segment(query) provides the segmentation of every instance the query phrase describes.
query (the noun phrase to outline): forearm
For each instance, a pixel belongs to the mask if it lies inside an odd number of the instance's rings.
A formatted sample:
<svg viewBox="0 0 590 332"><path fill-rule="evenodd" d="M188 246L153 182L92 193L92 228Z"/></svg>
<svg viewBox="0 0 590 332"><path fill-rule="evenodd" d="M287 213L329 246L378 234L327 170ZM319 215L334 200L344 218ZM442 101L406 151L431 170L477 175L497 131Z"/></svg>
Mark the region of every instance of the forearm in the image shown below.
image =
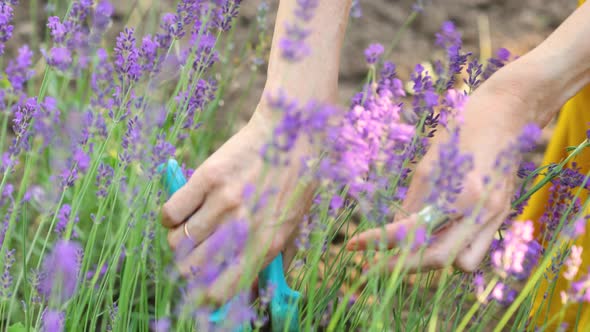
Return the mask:
<svg viewBox="0 0 590 332"><path fill-rule="evenodd" d="M338 75L341 50L349 15L351 0L320 0L311 21L304 23L305 28L311 32L305 41L310 50L310 54L299 61L292 62L282 58L279 42L287 36L286 24L291 24L295 19L294 11L297 4L297 0L281 0L278 11L270 54L265 93L275 93L280 89L288 93L289 97L294 98L301 102L305 102L311 99L333 102L337 100L338 86Z"/></svg>
<svg viewBox="0 0 590 332"><path fill-rule="evenodd" d="M587 2L573 13L542 43L533 50L501 70L489 80L489 84L493 89L512 94L521 99L528 104L527 108L518 114L514 114L515 119L528 123L534 122L543 127L553 118L564 103L590 82L590 2Z"/></svg>

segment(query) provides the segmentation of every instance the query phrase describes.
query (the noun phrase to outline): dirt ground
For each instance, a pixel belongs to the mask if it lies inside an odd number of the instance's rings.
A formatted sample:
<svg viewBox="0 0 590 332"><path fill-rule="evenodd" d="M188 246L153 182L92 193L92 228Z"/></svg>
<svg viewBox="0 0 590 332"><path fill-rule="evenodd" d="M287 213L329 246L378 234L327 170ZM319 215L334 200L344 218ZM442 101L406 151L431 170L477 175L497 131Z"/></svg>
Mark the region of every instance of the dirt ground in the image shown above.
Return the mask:
<svg viewBox="0 0 590 332"><path fill-rule="evenodd" d="M462 33L465 48L482 59L486 59L493 55L497 49L504 47L516 55L522 55L537 45L553 31L576 7L576 0L563 0L559 1L535 0L423 0L424 10L404 34L391 56L391 60L398 66L398 72L402 78L407 79L413 67L418 63L430 61L435 57L439 57L441 51L434 46L434 36L444 21L449 20L453 21ZM363 52L364 48L371 43L378 42L388 45L409 15L416 0L360 0L362 16L350 21L341 58L340 81L340 100L344 106L358 89L366 74ZM244 27L255 20L256 9L260 1L244 1L241 13L240 26ZM552 133L552 125L545 129L544 139L536 153L530 157L535 161L540 161L546 143ZM247 105L256 105L265 77L259 74L257 81L257 87L249 97ZM269 1L273 12L276 8L278 1Z"/></svg>
<svg viewBox="0 0 590 332"><path fill-rule="evenodd" d="M405 33L390 59L397 64L401 77L408 77L410 71L416 63L430 60L435 53L434 36L444 21L453 20L463 35L465 49L487 58L500 47L505 47L515 54L523 54L539 43L555 29L576 7L576 0L551 1L540 0L425 0L424 11ZM354 92L366 74L363 52L364 48L371 43L378 42L388 45L411 12L415 0L360 0L363 15L359 19L351 19L342 54L340 76L342 101L347 101ZM256 8L260 1L244 1L240 21L242 25L252 22L256 12ZM276 1L269 1L274 3L271 8L276 8Z"/></svg>

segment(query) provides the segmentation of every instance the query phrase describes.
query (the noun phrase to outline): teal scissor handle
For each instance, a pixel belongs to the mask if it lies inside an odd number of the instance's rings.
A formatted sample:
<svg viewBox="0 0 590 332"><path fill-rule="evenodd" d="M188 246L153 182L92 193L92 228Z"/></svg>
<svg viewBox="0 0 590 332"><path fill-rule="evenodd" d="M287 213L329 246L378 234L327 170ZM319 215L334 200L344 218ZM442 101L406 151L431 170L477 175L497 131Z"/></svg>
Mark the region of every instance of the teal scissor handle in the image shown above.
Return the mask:
<svg viewBox="0 0 590 332"><path fill-rule="evenodd" d="M163 175L162 179L165 189L169 196L171 196L183 186L187 183L187 181L181 169L176 160L170 158L166 165L162 165L158 167L158 172L163 172L165 167L165 172ZM215 325L223 325L231 304L231 299L230 301L211 313L209 317L209 322ZM235 329L234 332L246 332L251 331L251 327L248 323Z"/></svg>
<svg viewBox="0 0 590 332"><path fill-rule="evenodd" d="M292 332L299 332L299 300L301 296L299 292L292 289L287 284L283 269L283 258L281 252L259 275L259 289L267 289L271 284L274 288L273 294L270 302L271 326L273 332L285 331Z"/></svg>
<svg viewBox="0 0 590 332"><path fill-rule="evenodd" d="M274 289L270 304L271 322L273 332L285 331L286 326L288 332L299 332L299 308L298 304L301 294L288 286L283 269L283 258L281 253L259 274L259 289L267 289L272 285ZM170 196L186 184L186 180L179 165L174 159L170 159L166 165L166 171L163 176L163 180L166 191ZM231 301L209 315L209 321L216 324L221 323L225 320ZM240 332L251 331L250 325L240 328L235 332Z"/></svg>

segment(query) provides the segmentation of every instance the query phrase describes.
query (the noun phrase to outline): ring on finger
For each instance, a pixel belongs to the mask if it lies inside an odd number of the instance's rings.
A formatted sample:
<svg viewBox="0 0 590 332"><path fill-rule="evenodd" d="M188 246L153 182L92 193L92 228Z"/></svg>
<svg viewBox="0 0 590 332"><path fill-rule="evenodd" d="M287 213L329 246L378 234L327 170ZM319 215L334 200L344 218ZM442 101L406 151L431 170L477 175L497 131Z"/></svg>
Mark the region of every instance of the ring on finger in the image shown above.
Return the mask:
<svg viewBox="0 0 590 332"><path fill-rule="evenodd" d="M185 235L190 241L194 243L195 242L191 235L190 234L188 230L188 222L185 222L183 225L183 230Z"/></svg>
<svg viewBox="0 0 590 332"><path fill-rule="evenodd" d="M452 214L452 215L444 213L444 212L432 205L428 205L418 212L418 218L425 224L435 232L439 230L444 226L450 221L460 218L460 214Z"/></svg>

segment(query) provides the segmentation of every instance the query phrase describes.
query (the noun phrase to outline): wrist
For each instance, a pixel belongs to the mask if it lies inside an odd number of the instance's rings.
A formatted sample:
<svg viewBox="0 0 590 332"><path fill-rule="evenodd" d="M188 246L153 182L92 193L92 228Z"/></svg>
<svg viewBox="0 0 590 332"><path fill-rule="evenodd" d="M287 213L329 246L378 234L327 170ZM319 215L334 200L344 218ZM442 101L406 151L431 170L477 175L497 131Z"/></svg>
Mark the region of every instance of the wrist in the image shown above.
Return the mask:
<svg viewBox="0 0 590 332"><path fill-rule="evenodd" d="M582 88L590 82L590 71L564 57L558 58L556 53L544 52L543 48L537 48L504 67L484 83L489 91L500 99L509 99L515 107L506 108L505 112L510 113L503 115L514 121L515 125L521 126L525 124L534 123L542 127L546 126L556 114L562 106ZM563 50L558 53L563 55Z"/></svg>
<svg viewBox="0 0 590 332"><path fill-rule="evenodd" d="M285 98L285 104L289 105L294 104L299 108L304 108L309 102L332 105L336 105L338 92L337 83L321 92L317 92L313 93L305 89L298 89L297 86L305 86L305 83L293 85L286 87L276 84L271 84L267 81L257 106L254 112L257 116L265 119L270 124L274 126L283 119L285 110L277 109L276 105L270 103L280 98Z"/></svg>

